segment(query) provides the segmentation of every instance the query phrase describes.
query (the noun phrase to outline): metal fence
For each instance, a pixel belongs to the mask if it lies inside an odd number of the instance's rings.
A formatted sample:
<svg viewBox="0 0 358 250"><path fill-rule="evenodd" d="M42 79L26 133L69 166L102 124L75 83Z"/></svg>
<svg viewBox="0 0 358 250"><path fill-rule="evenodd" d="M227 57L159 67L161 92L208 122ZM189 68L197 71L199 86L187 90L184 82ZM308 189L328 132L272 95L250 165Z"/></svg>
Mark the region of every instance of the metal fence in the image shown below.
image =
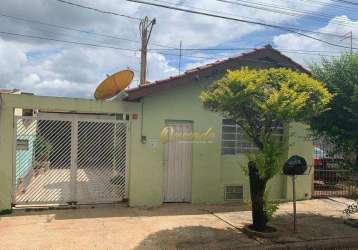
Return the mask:
<svg viewBox="0 0 358 250"><path fill-rule="evenodd" d="M314 142L315 147L314 152L314 184L313 197L317 198L328 197L337 197L358 198L358 176L351 170L343 169L342 167L343 157L341 153L336 153L334 145L323 139L315 140Z"/></svg>
<svg viewBox="0 0 358 250"><path fill-rule="evenodd" d="M353 172L349 170L335 169L315 169L314 174L314 191L313 196L317 198L324 197L342 197L353 198L358 197L358 181L354 177Z"/></svg>

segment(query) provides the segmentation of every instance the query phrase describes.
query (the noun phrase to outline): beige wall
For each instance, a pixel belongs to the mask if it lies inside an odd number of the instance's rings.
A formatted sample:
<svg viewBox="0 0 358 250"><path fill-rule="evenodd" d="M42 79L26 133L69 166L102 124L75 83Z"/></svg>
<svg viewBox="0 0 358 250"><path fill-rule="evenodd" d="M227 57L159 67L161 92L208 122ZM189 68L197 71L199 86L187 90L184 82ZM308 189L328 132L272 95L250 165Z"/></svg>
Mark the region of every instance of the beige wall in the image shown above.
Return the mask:
<svg viewBox="0 0 358 250"><path fill-rule="evenodd" d="M64 111L70 111L94 113L139 113L139 107L137 103L129 103L117 101L99 101L82 99L70 98L46 97L23 95L1 94L0 97L0 129L1 133L0 138L0 211L6 209L11 209L12 180L13 172L14 135L14 128L13 124L14 118L14 108L40 109L54 109ZM140 141L133 141L129 143L133 146ZM131 133L137 128L134 125Z"/></svg>

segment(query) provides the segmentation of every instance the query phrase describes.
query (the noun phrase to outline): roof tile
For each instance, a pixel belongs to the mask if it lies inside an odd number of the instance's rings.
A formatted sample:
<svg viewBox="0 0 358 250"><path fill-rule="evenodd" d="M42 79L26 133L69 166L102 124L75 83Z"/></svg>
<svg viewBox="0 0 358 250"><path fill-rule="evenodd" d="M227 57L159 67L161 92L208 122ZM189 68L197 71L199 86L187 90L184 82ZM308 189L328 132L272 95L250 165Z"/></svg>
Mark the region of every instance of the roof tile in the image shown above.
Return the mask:
<svg viewBox="0 0 358 250"><path fill-rule="evenodd" d="M136 100L153 92L155 89L160 87L165 84L169 85L176 80L196 74L203 70L218 66L227 62L230 62L234 60L240 61L240 59L246 59L249 57L257 55L257 53L265 51L276 53L278 55L289 62L294 67L306 73L309 73L309 71L299 64L295 62L290 58L284 55L278 50L274 49L271 45L266 45L266 46L254 49L253 51L240 54L240 55L221 60L217 60L214 62L191 69L187 70L183 73L175 76L171 76L167 78L155 81L155 82L141 86L140 86L127 90L127 93L130 95L125 99L129 101ZM259 59L252 59L255 60L261 60Z"/></svg>

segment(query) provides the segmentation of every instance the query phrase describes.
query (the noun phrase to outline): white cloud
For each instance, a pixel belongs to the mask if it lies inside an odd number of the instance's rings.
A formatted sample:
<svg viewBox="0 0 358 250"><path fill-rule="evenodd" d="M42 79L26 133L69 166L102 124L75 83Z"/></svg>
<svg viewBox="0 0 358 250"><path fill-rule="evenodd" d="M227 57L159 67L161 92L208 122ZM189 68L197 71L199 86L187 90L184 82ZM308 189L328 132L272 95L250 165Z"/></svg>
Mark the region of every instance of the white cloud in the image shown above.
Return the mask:
<svg viewBox="0 0 358 250"><path fill-rule="evenodd" d="M120 52L116 53L109 49L86 48L82 47L68 48L61 49L58 53L52 54L36 61L36 63L31 62L26 55L30 50L23 49L19 46L14 46L11 42L0 40L0 65L1 69L0 80L2 87L15 87L24 91L33 92L37 94L44 95L73 96L91 97L96 87L107 75L126 68L130 68L135 70L135 78L139 77L138 66L138 56L131 52ZM176 69L169 66L162 55L150 53L148 59L148 79L152 80L169 76L176 73ZM134 80L133 85L138 84Z"/></svg>
<svg viewBox="0 0 358 250"><path fill-rule="evenodd" d="M0 87L13 87L43 95L91 97L96 85L104 79L106 75L128 67L135 70L136 78L139 78L139 53L111 49L88 47L57 43L48 41L1 35L0 40ZM78 3L116 12L125 13L132 16L141 17L148 16L157 18L151 39L151 47L155 43L177 46L182 39L184 47L204 47L215 46L239 39L253 32L264 29L261 27L209 17L201 16L132 3L126 1L108 0L91 1L87 0L75 0ZM31 1L23 0L2 0L1 5L2 13L41 21L109 35L139 40L138 29L138 22L115 16L101 14L91 11L65 5L55 1L35 0ZM135 43L101 36L88 35L81 33L0 17L0 30L66 40L110 45L116 47L135 49L139 49L139 43ZM178 0L173 2L181 5L210 10L219 14L259 19L265 22L278 23L292 21L296 17L274 14L269 16L266 12L223 3L215 0L200 0L196 1ZM154 80L166 77L177 73L177 69L170 64L166 56L158 53L149 53L148 60L148 80ZM193 66L197 66L212 60L199 59L182 66L183 69ZM281 0L275 4L293 8L298 6L298 2ZM309 10L316 11L323 7L317 5ZM279 40L284 38L277 38L276 42L281 44ZM273 2L268 0L261 0L269 3Z"/></svg>
<svg viewBox="0 0 358 250"><path fill-rule="evenodd" d="M30 73L32 74L27 75L24 79L23 81L31 85L34 84L38 83L41 80L39 76L35 73Z"/></svg>
<svg viewBox="0 0 358 250"><path fill-rule="evenodd" d="M149 53L148 56L148 79L153 81L154 80L169 76L177 73L177 69L173 67L170 66L163 55L155 53Z"/></svg>
<svg viewBox="0 0 358 250"><path fill-rule="evenodd" d="M29 63L25 53L25 49L14 42L5 41L0 38L0 66L1 72L0 77L1 83L5 85L5 87L10 86L13 81L18 79L19 75L21 75L22 68Z"/></svg>
<svg viewBox="0 0 358 250"><path fill-rule="evenodd" d="M282 49L296 50L325 51L321 53L317 53L317 55L311 55L295 53L291 53L283 52L293 59L307 66L308 65L313 62L317 62L323 56L337 56L341 52L350 50L349 49L341 48L334 46L329 45L325 43L295 34L284 34L276 36L273 39L274 45ZM358 20L351 20L346 16L338 16L331 19L327 25L317 30L317 31L327 33L331 33L335 34L342 35L346 34L352 30L354 35L358 32L358 28L353 27L355 26L358 27ZM324 40L329 41L335 44L348 47L350 46L350 40L349 38L342 40L342 37L335 37L324 35L318 35L320 36L309 34ZM338 24L338 20L340 22L344 22L350 26L343 26ZM355 39L353 42L353 47L358 47L358 43Z"/></svg>

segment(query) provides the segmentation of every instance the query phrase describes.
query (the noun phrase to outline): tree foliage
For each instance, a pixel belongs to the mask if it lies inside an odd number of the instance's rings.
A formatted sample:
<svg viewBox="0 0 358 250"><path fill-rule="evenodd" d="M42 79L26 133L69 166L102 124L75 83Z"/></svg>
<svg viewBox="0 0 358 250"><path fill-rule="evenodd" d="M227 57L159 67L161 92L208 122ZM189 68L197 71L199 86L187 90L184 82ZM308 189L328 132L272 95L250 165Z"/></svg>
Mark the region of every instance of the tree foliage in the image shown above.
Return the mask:
<svg viewBox="0 0 358 250"><path fill-rule="evenodd" d="M249 156L248 170L250 178L250 187L253 222L254 229L260 231L265 230L267 221L275 210L275 206L270 206L265 197L267 181L277 174L281 168L280 160L284 155L285 141L274 135L282 126L294 121L299 122L305 122L322 112L330 101L331 95L320 81L312 79L309 75L283 68L257 69L242 68L241 70L230 71L221 79L215 83L206 91L202 92L200 97L205 107L235 121L246 133L252 140L259 150L256 154Z"/></svg>
<svg viewBox="0 0 358 250"><path fill-rule="evenodd" d="M358 170L358 54L345 54L340 57L328 59L323 58L320 63L311 65L312 74L314 78L325 83L328 89L334 96L327 110L311 120L311 127L317 135L323 136L336 146L337 153L344 153L345 157L345 164Z"/></svg>
<svg viewBox="0 0 358 250"><path fill-rule="evenodd" d="M356 199L353 203L349 204L345 210L342 212L348 216L350 216L354 214L358 213L358 199Z"/></svg>
<svg viewBox="0 0 358 250"><path fill-rule="evenodd" d="M323 111L331 99L331 95L320 81L312 79L309 75L284 68L256 69L243 68L240 70L230 71L221 79L211 86L208 90L203 92L200 97L206 108L213 111L220 113L225 117L232 119L243 128L243 129L265 156L260 157L266 167L273 164L276 165L275 160L270 159L265 152L269 151L273 154L277 154L278 143L273 148L272 145L275 140L272 136L276 129L280 127L284 124L295 121L300 122L306 122ZM268 172L262 171L265 177L271 178L272 174Z"/></svg>

